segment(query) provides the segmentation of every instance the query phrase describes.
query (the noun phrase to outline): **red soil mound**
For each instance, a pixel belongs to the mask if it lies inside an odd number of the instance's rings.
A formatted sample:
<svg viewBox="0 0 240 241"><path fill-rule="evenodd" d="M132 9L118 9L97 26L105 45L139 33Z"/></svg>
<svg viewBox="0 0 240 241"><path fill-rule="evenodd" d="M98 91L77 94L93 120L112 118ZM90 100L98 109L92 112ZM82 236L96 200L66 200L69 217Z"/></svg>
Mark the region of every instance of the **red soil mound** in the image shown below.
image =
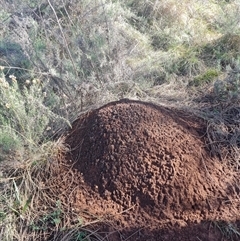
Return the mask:
<svg viewBox="0 0 240 241"><path fill-rule="evenodd" d="M157 234L153 232L150 236L140 236L127 240L145 240L151 236L152 240L176 240L167 234L165 239L158 239L161 228L172 226L186 226L191 223L199 223L203 220L220 218L229 221L238 218L230 200L238 191L232 184L235 176L223 168L220 162L210 156L205 144L203 137L206 131L204 122L183 113L148 103L126 100L111 103L99 109L91 111L79 117L73 124L73 128L66 138L66 142L71 148L68 159L73 161L79 177L79 187L75 194L73 201L73 208L78 209L85 208L90 212L97 215L114 214L116 223L123 230L130 227L148 230L158 230ZM179 240L194 240L184 234Z"/></svg>

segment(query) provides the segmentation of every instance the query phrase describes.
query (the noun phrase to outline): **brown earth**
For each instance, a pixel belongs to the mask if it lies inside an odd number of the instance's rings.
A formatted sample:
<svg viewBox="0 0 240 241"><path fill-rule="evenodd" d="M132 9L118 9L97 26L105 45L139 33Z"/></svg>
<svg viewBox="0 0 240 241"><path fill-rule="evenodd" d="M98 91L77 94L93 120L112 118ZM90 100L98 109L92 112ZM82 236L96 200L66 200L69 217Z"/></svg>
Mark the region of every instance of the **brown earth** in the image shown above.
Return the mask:
<svg viewBox="0 0 240 241"><path fill-rule="evenodd" d="M240 219L239 206L239 192L237 174L232 172L219 159L211 156L207 146L205 136L207 128L203 120L183 112L138 101L125 100L117 101L82 115L73 124L72 130L66 136L66 143L71 149L67 157L68 163L72 163L74 168L70 175L69 168L64 167L58 177L61 182L61 199L67 200L73 211L79 213L85 212L101 219L102 223L95 226L106 240L224 240L228 239L218 230L226 230L227 235L235 240L240 240L240 236L232 235Z"/></svg>

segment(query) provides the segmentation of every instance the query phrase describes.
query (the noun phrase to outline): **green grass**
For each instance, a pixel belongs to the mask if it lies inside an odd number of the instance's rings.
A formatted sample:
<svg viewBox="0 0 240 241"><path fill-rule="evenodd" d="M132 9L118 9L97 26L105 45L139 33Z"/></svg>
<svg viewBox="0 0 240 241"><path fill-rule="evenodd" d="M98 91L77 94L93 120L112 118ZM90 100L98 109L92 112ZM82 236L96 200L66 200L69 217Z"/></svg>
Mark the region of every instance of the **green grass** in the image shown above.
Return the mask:
<svg viewBox="0 0 240 241"><path fill-rule="evenodd" d="M217 79L217 78L220 74L220 71L215 69L211 69L211 68L207 70L206 71L206 72L202 74L195 77L194 78L192 82L190 82L190 84L195 86L199 86L210 83Z"/></svg>

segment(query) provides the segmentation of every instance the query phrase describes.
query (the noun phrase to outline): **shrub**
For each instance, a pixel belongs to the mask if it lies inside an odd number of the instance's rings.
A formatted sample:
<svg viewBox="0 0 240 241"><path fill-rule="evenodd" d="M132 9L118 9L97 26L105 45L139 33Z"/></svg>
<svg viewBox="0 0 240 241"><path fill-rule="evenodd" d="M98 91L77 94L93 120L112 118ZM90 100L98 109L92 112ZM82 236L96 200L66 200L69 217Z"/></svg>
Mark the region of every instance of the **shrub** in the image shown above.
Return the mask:
<svg viewBox="0 0 240 241"><path fill-rule="evenodd" d="M0 123L1 131L5 133L4 137L1 141L7 141L9 143L10 140L16 140L17 135L17 139L21 139L23 146L28 146L31 148L38 145L44 138L46 131L50 128L51 120L59 124L63 122L67 123L67 121L63 118L59 116L52 112L50 108L44 104L45 99L47 98L46 94L43 90L43 85L40 80L36 79L31 80L26 80L25 86L20 87L15 76L11 75L8 77L12 80L9 82L7 81L3 72L1 72L0 85ZM4 145L8 145L6 142ZM9 136L6 134L9 133Z"/></svg>

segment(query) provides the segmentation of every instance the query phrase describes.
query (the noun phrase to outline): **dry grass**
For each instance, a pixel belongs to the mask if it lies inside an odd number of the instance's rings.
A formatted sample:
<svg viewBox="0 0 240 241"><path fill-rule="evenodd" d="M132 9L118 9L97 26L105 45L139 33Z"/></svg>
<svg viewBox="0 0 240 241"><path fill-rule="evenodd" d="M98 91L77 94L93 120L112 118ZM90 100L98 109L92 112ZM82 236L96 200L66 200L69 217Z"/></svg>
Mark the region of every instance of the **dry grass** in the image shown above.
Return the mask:
<svg viewBox="0 0 240 241"><path fill-rule="evenodd" d="M64 160L66 153L68 150L64 143L64 138L61 138L57 141L48 143L38 147L42 149L28 160L21 160L1 163L2 171L0 181L0 195L1 199L0 206L0 227L0 239L4 241L14 240L43 241L41 240L62 241L78 240L81 241L96 241L107 240L112 235L119 232L108 218L96 216L84 210L80 211L75 211L72 207L72 195L77 186L75 181L76 175L75 170L72 169L72 165L68 164ZM101 226L110 227L112 231L108 234L99 231L99 227Z"/></svg>
<svg viewBox="0 0 240 241"><path fill-rule="evenodd" d="M118 99L125 98L137 99L186 110L204 119L208 124L207 134L209 147L213 154L217 156L236 172L239 172L240 165L239 84L239 16L240 8L238 0L228 2L207 0L204 5L197 0L192 1L186 0L179 2L171 0L163 1L150 1L128 0L120 2L114 1L95 1L85 0L80 1L18 1L12 5L5 1L0 12L0 51L4 57L0 59L0 63L5 66L4 72L7 77L11 74L16 74L22 84L28 79L41 79L41 85L47 96L44 100L44 104L57 114L71 122L81 113ZM74 238L80 240L102 240L97 230L93 231L93 224L104 221L83 213L81 217L69 208L69 200L59 199L59 192L54 185L55 179L62 167L63 155L67 150L62 139L46 142L41 139L43 133L33 133L42 143L34 143L34 148L24 150L23 156L19 152L9 154L5 161L1 161L0 184L0 240L70 240ZM206 74L210 69L220 74L216 77L205 81ZM58 136L65 130L57 124L52 123L52 129L57 132L54 136ZM203 80L198 87L188 85L196 78ZM39 113L37 103L33 105L35 113ZM32 127L35 122L35 114L32 114ZM27 112L22 122L27 123ZM16 95L10 100L16 104ZM69 165L69 175L74 175Z"/></svg>
<svg viewBox="0 0 240 241"><path fill-rule="evenodd" d="M86 213L82 213L81 217L70 208L70 201L68 198L64 203L64 199L60 200L61 192L59 188L60 182L57 177L62 172L62 165L66 165L61 162L67 150L63 143L63 138L57 141L47 143L39 147L41 150L27 160L17 160L19 161L8 160L8 162L1 163L2 170L0 182L0 191L1 197L0 208L1 212L0 221L1 225L0 234L0 239L4 241L11 240L71 240L75 237L75 240L90 240L90 236L94 240L102 240L100 235L96 232L92 231L88 227L98 222L103 221ZM67 175L74 177L71 166L68 166L69 170Z"/></svg>

